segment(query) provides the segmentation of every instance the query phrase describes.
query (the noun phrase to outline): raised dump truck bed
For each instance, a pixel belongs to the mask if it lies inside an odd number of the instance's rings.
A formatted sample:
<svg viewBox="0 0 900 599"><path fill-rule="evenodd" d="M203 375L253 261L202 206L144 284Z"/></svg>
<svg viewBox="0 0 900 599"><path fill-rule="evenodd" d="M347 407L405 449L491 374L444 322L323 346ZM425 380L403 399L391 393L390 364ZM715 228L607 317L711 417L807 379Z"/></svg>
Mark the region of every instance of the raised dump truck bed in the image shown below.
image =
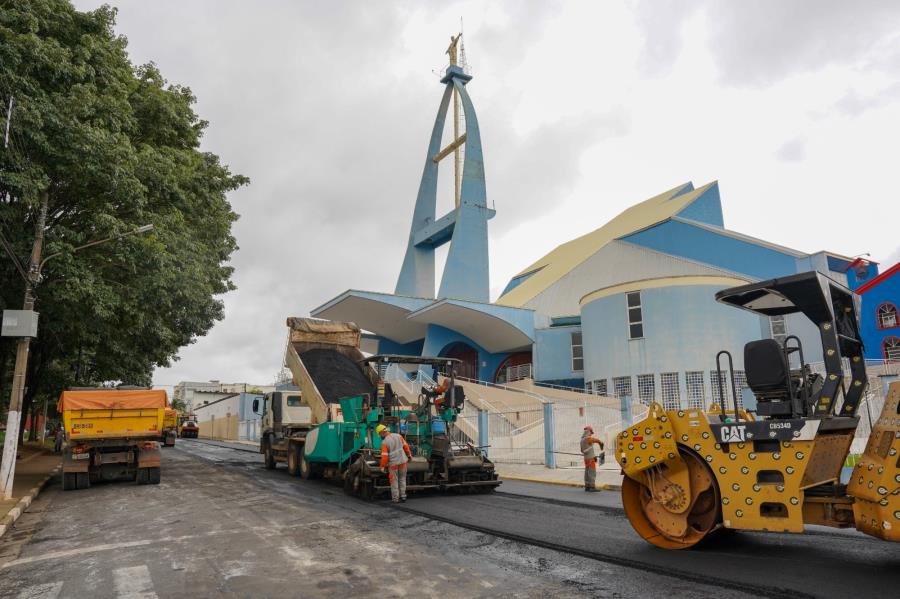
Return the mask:
<svg viewBox="0 0 900 599"><path fill-rule="evenodd" d="M292 374L294 383L299 387L303 401L312 411L310 425L340 419L339 400L344 397L374 393L377 380L374 371L362 364L364 356L359 349L360 330L355 324L342 322L322 321L304 318L289 318L286 323L290 328L290 338L286 353L285 361Z"/></svg>
<svg viewBox="0 0 900 599"><path fill-rule="evenodd" d="M343 417L339 401L342 397L361 395L374 396L376 379L374 370L361 363L364 358L358 347L360 332L356 324L301 318L289 318L286 323L290 329L290 336L286 351L285 362L299 391L278 391L267 394L262 410L263 428L259 451L264 454L267 468L275 468L278 462L285 462L292 474L301 474L301 467L309 466L296 460L309 432L316 424L342 421ZM258 401L253 411L261 412Z"/></svg>
<svg viewBox="0 0 900 599"><path fill-rule="evenodd" d="M129 478L143 484L150 483L155 484L160 482L160 457L158 441L162 432L167 401L165 390L82 389L62 392L56 408L62 415L66 438L63 465L63 490L87 488L93 481Z"/></svg>

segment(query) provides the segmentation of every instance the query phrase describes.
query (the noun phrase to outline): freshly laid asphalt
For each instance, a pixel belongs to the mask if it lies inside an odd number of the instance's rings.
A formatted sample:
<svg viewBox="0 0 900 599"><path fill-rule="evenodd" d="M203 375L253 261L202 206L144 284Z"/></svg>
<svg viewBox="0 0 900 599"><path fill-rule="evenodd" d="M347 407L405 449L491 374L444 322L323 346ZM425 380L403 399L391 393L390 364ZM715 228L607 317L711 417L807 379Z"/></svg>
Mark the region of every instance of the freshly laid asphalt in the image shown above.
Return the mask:
<svg viewBox="0 0 900 599"><path fill-rule="evenodd" d="M158 487L119 483L96 485L87 490L62 493L54 481L10 532L0 540L0 596L52 599L59 597L323 597L327 596L392 597L746 597L751 596L896 597L900 588L900 547L852 532L820 530L804 535L731 532L689 551L661 551L640 540L626 521L616 492L585 493L577 488L507 481L492 495L415 495L398 510L386 502L367 503L347 496L333 482L293 479L281 465L275 472L263 469L261 456L250 448L179 439L175 449L165 449L162 482Z"/></svg>

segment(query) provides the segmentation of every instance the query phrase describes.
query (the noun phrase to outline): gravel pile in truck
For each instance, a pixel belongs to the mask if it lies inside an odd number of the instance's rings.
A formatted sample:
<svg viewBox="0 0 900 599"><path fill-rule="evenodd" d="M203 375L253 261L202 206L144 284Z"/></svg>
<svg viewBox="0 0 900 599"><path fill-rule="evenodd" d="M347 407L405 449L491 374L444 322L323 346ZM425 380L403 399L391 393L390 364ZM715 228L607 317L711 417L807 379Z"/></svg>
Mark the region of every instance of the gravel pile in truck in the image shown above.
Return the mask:
<svg viewBox="0 0 900 599"><path fill-rule="evenodd" d="M301 359L322 397L328 403L337 403L341 398L365 394L374 396L376 389L369 378L365 375L360 365L347 356L335 350L322 348L308 350L299 354Z"/></svg>

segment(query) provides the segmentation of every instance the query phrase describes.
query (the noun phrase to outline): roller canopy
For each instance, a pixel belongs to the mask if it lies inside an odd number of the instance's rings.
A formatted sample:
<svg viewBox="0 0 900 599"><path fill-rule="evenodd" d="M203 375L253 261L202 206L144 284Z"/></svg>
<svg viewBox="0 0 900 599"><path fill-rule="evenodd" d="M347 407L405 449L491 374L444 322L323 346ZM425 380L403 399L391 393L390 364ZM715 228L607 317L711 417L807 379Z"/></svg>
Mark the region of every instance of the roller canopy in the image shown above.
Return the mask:
<svg viewBox="0 0 900 599"><path fill-rule="evenodd" d="M855 312L854 297L851 291L839 283L816 271L803 273L725 289L716 294L717 301L739 307L762 315L771 316L802 313L815 323L819 324L832 321L838 314L846 313L846 308L850 307Z"/></svg>
<svg viewBox="0 0 900 599"><path fill-rule="evenodd" d="M57 405L57 411L80 409L114 409L167 408L167 393L163 390L128 390L106 389L94 389L90 390L64 391L61 395Z"/></svg>
<svg viewBox="0 0 900 599"><path fill-rule="evenodd" d="M862 342L858 319L860 298L846 287L817 271L798 274L725 289L716 294L717 301L739 307L764 316L774 316L802 313L816 325L821 337L826 374L824 385L813 399L814 413L817 417L831 415L840 393L844 396L839 415L854 418L867 382ZM850 384L845 389L842 358L848 358L850 366Z"/></svg>

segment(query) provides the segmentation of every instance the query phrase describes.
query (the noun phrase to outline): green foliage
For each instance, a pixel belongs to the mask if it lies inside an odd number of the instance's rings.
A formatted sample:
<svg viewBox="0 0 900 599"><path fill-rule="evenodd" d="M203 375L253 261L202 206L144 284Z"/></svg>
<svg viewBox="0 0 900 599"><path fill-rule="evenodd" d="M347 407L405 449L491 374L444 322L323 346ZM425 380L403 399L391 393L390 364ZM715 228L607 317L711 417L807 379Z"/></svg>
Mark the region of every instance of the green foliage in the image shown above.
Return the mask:
<svg viewBox="0 0 900 599"><path fill-rule="evenodd" d="M29 376L29 400L39 393L55 397L64 386L96 384L105 380L148 385L154 367L169 365L179 349L204 334L224 315L218 295L233 289L228 259L237 248L230 226L237 218L225 196L249 180L231 173L216 155L200 150L199 144L206 125L193 110L195 99L189 88L167 83L155 65L132 66L126 52L126 39L113 33L116 11L108 6L86 13L76 11L67 0L22 0L0 2L0 93L4 105L13 94L12 145L6 152L0 148L0 198L0 225L24 263L30 251L40 192L50 192L45 254L62 253L46 262L36 308L41 314L39 337L33 345ZM0 308L21 308L23 285L9 258L0 254ZM90 241L120 234L152 222L154 233L132 236L73 254L70 250ZM8 397L12 343L0 347L0 386Z"/></svg>
<svg viewBox="0 0 900 599"><path fill-rule="evenodd" d="M184 413L188 410L186 404L183 399L173 397L171 401L171 407L176 410L180 413Z"/></svg>

